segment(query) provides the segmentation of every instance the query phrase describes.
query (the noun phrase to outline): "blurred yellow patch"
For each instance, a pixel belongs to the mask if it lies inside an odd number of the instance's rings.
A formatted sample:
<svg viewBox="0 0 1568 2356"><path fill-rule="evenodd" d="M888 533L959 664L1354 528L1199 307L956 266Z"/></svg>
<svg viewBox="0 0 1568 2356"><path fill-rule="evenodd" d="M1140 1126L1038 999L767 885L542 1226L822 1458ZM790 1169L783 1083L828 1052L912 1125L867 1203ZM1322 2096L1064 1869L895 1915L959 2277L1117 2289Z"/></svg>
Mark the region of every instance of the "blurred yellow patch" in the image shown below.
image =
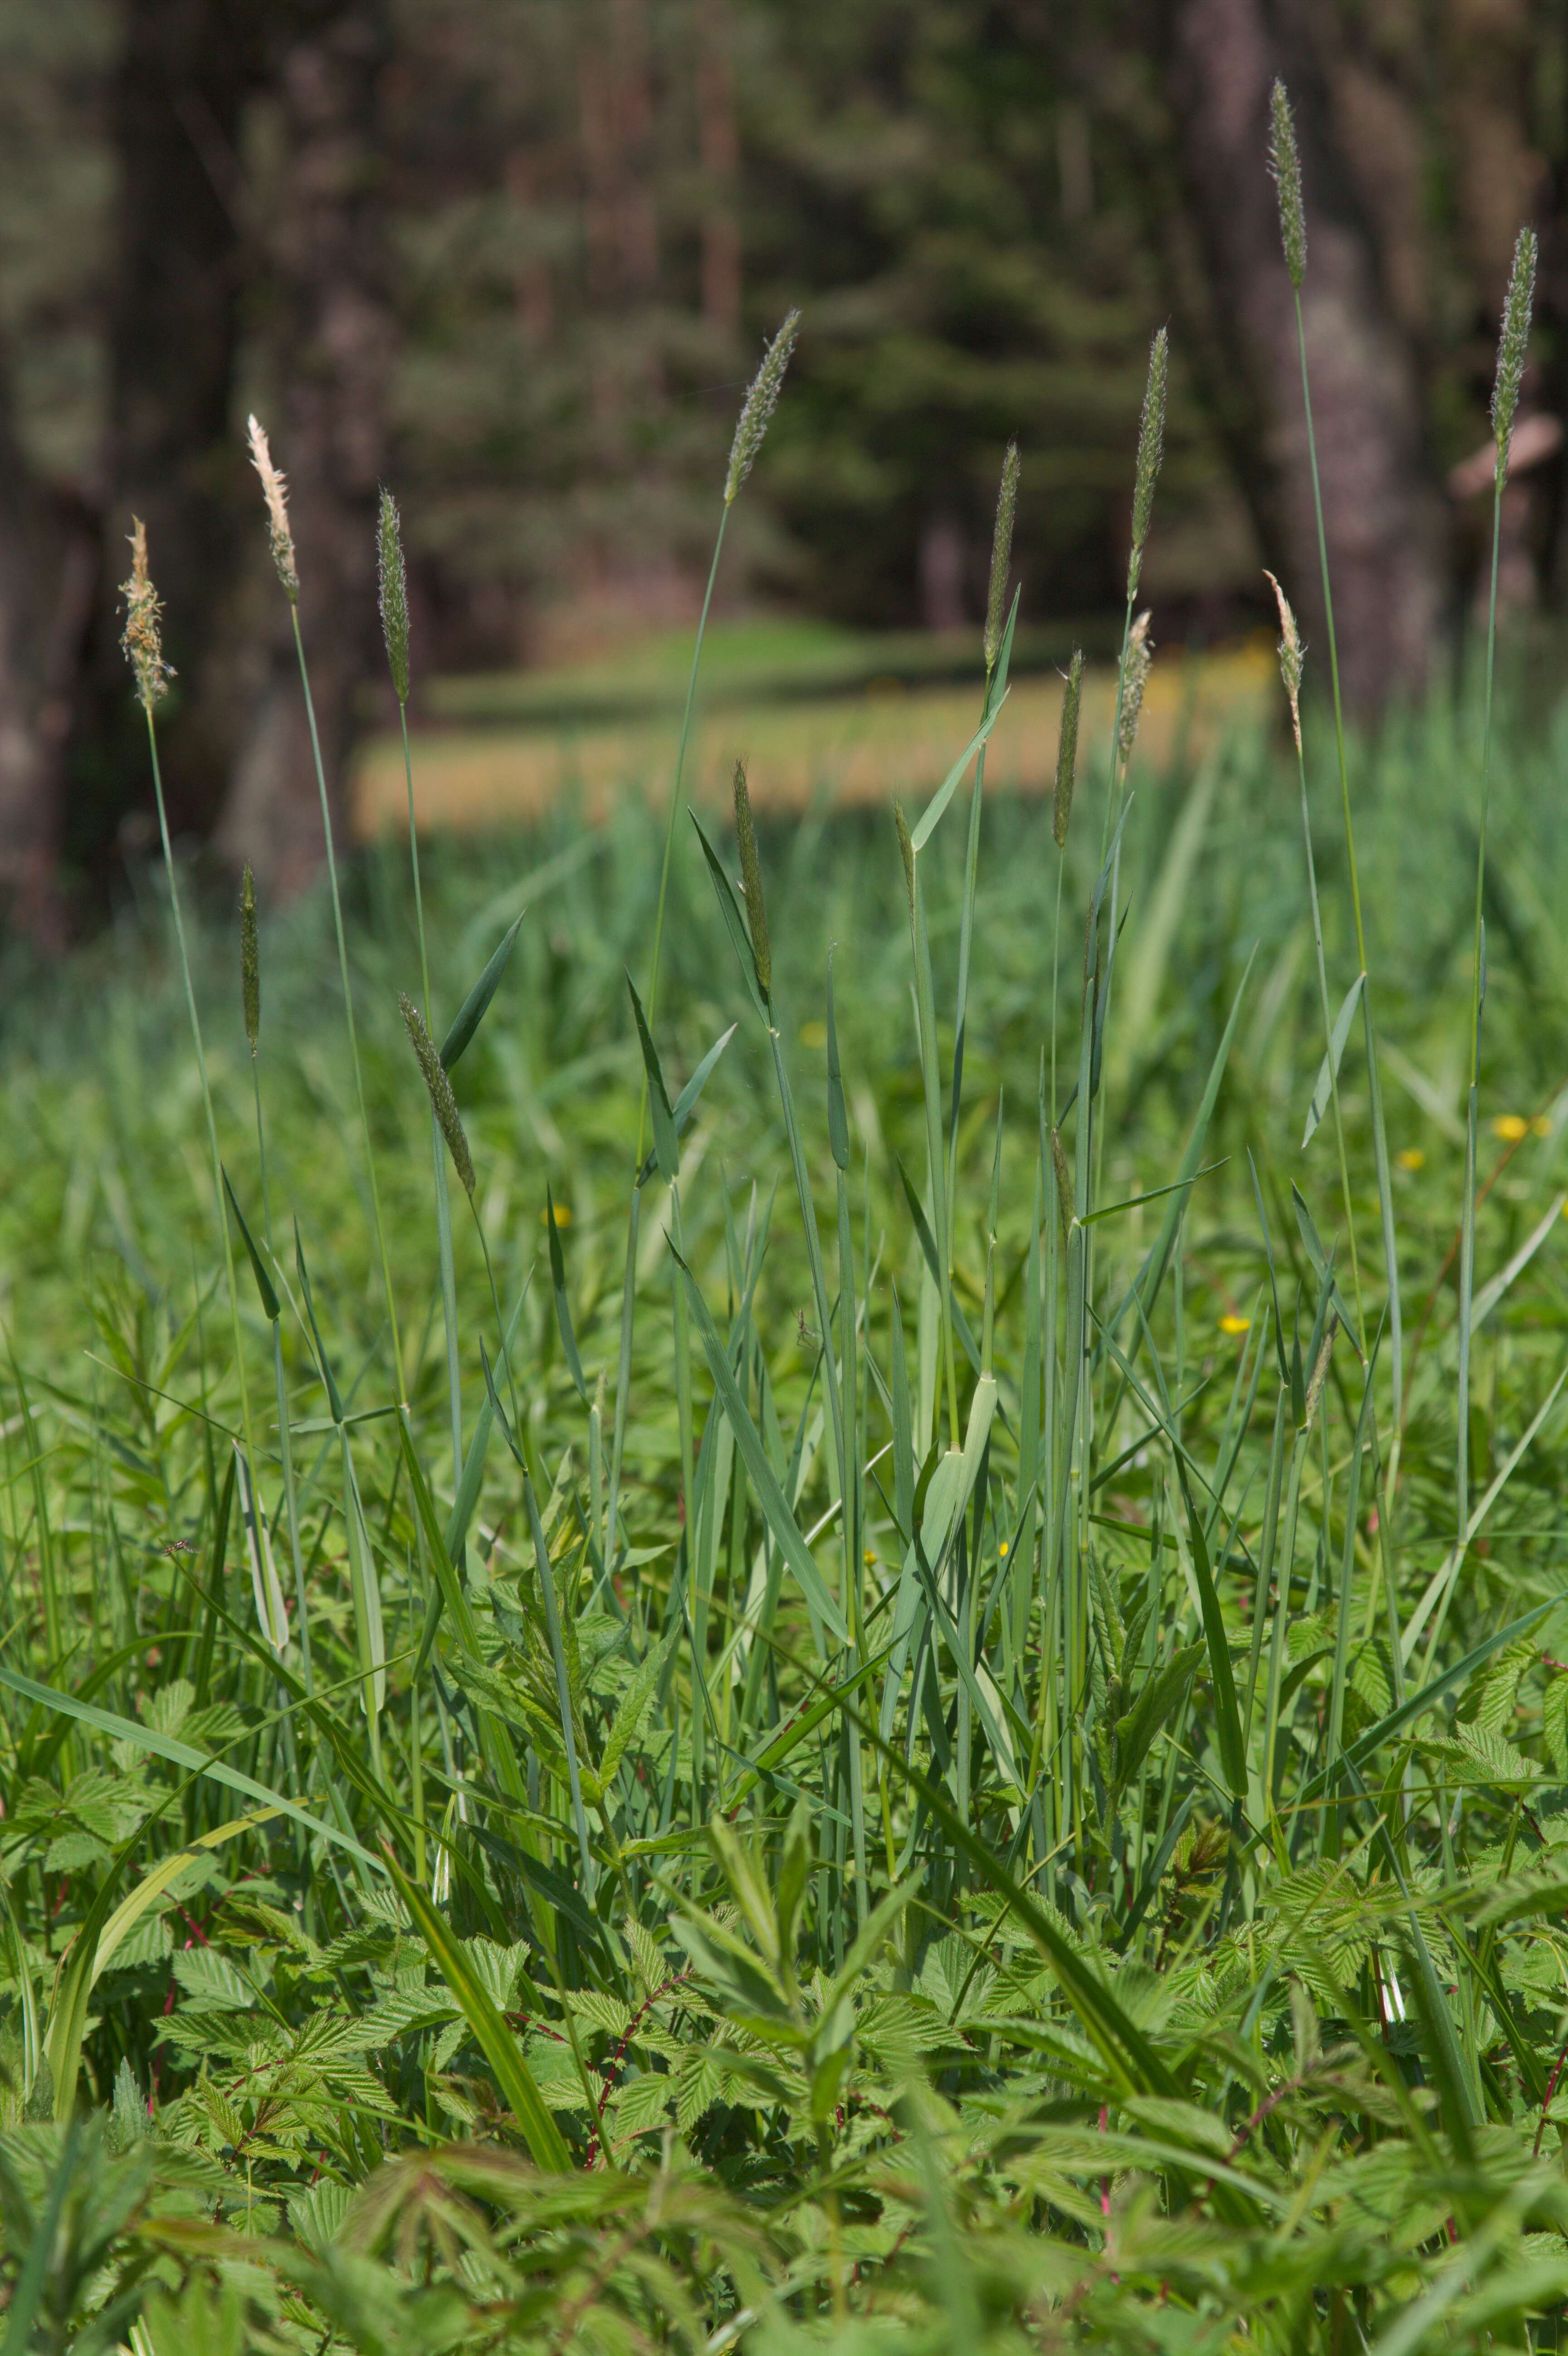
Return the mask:
<svg viewBox="0 0 1568 2356"><path fill-rule="evenodd" d="M1250 1318L1233 1313L1226 1313L1218 1321L1221 1333L1232 1336L1237 1336L1249 1332L1252 1322Z"/></svg>
<svg viewBox="0 0 1568 2356"><path fill-rule="evenodd" d="M1548 1116L1542 1114L1534 1118L1531 1124L1531 1133L1541 1138L1551 1134L1552 1123Z"/></svg>
<svg viewBox="0 0 1568 2356"><path fill-rule="evenodd" d="M571 1226L574 1215L570 1205L563 1203L554 1205L554 1222L558 1230L564 1230ZM549 1205L540 1214L540 1223L548 1225L549 1218Z"/></svg>
<svg viewBox="0 0 1568 2356"><path fill-rule="evenodd" d="M801 1026L799 1036L802 1044L816 1051L826 1047L827 1037L826 1023L816 1020L807 1022Z"/></svg>
<svg viewBox="0 0 1568 2356"><path fill-rule="evenodd" d="M1424 1165L1426 1157L1424 1151L1418 1148L1407 1148L1397 1155L1398 1165L1403 1169L1411 1172L1420 1171Z"/></svg>
<svg viewBox="0 0 1568 2356"><path fill-rule="evenodd" d="M1516 1114L1505 1114L1494 1118L1490 1124L1491 1133L1500 1140L1510 1143L1519 1141L1530 1133L1531 1123L1523 1117Z"/></svg>

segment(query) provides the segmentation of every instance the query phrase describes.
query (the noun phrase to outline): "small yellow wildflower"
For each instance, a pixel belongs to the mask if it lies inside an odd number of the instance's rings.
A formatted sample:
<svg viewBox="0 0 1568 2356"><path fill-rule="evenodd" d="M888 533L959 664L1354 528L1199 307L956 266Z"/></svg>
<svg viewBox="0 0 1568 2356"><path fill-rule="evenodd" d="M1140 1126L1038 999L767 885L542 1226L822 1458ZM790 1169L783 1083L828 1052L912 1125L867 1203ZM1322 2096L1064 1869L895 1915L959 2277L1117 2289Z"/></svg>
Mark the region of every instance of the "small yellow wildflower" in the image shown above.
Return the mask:
<svg viewBox="0 0 1568 2356"><path fill-rule="evenodd" d="M1220 1331L1229 1336L1238 1336L1249 1332L1252 1322L1250 1318L1229 1312L1219 1319Z"/></svg>
<svg viewBox="0 0 1568 2356"><path fill-rule="evenodd" d="M870 1567L874 1565L878 1558L874 1550L868 1547L863 1551L863 1559L866 1566Z"/></svg>
<svg viewBox="0 0 1568 2356"><path fill-rule="evenodd" d="M1399 1167L1409 1172L1417 1172L1424 1166L1426 1157L1423 1149L1412 1147L1403 1150L1397 1156Z"/></svg>
<svg viewBox="0 0 1568 2356"><path fill-rule="evenodd" d="M1523 1117L1516 1114L1504 1114L1494 1118L1490 1124L1491 1133L1501 1141L1511 1143L1519 1142L1529 1134L1531 1123Z"/></svg>
<svg viewBox="0 0 1568 2356"><path fill-rule="evenodd" d="M564 1230L571 1226L574 1215L569 1204L558 1203L554 1205L554 1222L558 1230ZM548 1225L549 1221L549 1208L548 1205L540 1213L540 1224Z"/></svg>
<svg viewBox="0 0 1568 2356"><path fill-rule="evenodd" d="M827 1034L826 1023L818 1020L811 1020L802 1024L799 1035L801 1044L809 1049L821 1050L827 1046Z"/></svg>

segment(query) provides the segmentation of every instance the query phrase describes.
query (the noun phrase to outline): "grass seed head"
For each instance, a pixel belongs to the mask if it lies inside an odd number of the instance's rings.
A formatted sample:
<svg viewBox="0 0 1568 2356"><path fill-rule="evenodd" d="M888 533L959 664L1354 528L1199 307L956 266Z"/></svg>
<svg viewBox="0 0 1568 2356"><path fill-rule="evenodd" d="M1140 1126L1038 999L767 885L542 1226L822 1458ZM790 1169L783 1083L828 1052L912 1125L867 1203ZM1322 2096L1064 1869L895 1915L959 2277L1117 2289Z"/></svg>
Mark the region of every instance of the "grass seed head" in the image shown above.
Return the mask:
<svg viewBox="0 0 1568 2356"><path fill-rule="evenodd" d="M149 575L145 527L141 519L133 517L130 543L133 552L133 575L120 586L127 612L122 645L134 673L137 695L148 713L165 692L173 671L163 657L161 644L161 601Z"/></svg>
<svg viewBox="0 0 1568 2356"><path fill-rule="evenodd" d="M1302 749L1299 700L1305 653L1295 615L1276 577L1265 569L1265 575L1274 589L1279 611L1282 636L1277 649L1281 673L1290 706L1295 741L1298 755Z"/></svg>
<svg viewBox="0 0 1568 2356"><path fill-rule="evenodd" d="M472 1203L475 1189L475 1179L469 1149L452 1087L420 1012L406 993L400 993L399 1005L439 1125L463 1186Z"/></svg>
<svg viewBox="0 0 1568 2356"><path fill-rule="evenodd" d="M1124 765L1130 758L1139 726L1142 703L1155 649L1149 631L1152 616L1147 608L1135 621L1128 639L1117 739L1118 751Z"/></svg>
<svg viewBox="0 0 1568 2356"><path fill-rule="evenodd" d="M1135 479L1132 543L1128 580L1129 601L1136 594L1151 518L1153 499L1163 453L1168 363L1168 331L1162 326L1152 341L1141 416Z"/></svg>
<svg viewBox="0 0 1568 2356"><path fill-rule="evenodd" d="M1007 589L1016 512L1019 464L1017 443L1009 440L1004 460L997 507L984 645L985 664L987 676L994 669L998 655L1006 608Z"/></svg>
<svg viewBox="0 0 1568 2356"><path fill-rule="evenodd" d="M800 316L798 309L790 310L766 350L763 362L745 396L732 441L724 491L725 507L731 505L752 467L773 412L798 331Z"/></svg>
<svg viewBox="0 0 1568 2356"><path fill-rule="evenodd" d="M1307 241L1299 152L1289 99L1283 81L1276 77L1271 93L1270 168L1277 188L1282 243L1292 284L1298 292L1303 283L1306 270Z"/></svg>
<svg viewBox="0 0 1568 2356"><path fill-rule="evenodd" d="M1328 1319L1315 1366L1312 1371L1306 1396L1302 1430L1304 1433L1309 1430L1315 1419L1328 1377L1338 1319L1331 1314Z"/></svg>
<svg viewBox="0 0 1568 2356"><path fill-rule="evenodd" d="M294 547L287 512L287 480L272 461L267 434L253 413L248 419L248 435L251 462L262 483L268 513L271 552L282 584L292 605L298 600L299 580Z"/></svg>
<svg viewBox="0 0 1568 2356"><path fill-rule="evenodd" d="M391 679L400 705L407 703L410 692L410 628L406 571L400 540L400 522L395 499L384 486L379 495L379 601L384 639Z"/></svg>
<svg viewBox="0 0 1568 2356"><path fill-rule="evenodd" d="M1538 249L1537 234L1529 226L1520 230L1513 256L1499 337L1491 412L1500 475L1506 474L1509 443L1531 331Z"/></svg>
<svg viewBox="0 0 1568 2356"><path fill-rule="evenodd" d="M765 1000L771 996L771 952L758 854L744 761L736 760L733 774L733 799L743 892L758 984Z"/></svg>
<svg viewBox="0 0 1568 2356"><path fill-rule="evenodd" d="M254 881L249 860L244 864L240 901L240 959L242 1008L245 1031L252 1057L257 1056L259 1045L260 1001L259 948Z"/></svg>
<svg viewBox="0 0 1568 2356"><path fill-rule="evenodd" d="M1081 649L1074 649L1066 680L1061 709L1055 781L1055 794L1052 830L1053 839L1059 851L1064 851L1074 789L1083 657Z"/></svg>

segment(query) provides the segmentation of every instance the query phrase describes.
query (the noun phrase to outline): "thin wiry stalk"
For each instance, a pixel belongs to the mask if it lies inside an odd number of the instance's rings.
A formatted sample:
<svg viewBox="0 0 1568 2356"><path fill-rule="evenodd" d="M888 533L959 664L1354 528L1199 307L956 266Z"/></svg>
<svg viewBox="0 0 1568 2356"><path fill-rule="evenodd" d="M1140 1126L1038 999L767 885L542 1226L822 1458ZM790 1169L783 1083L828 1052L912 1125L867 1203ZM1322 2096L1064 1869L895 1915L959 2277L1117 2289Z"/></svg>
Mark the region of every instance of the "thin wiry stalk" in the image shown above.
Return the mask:
<svg viewBox="0 0 1568 2356"><path fill-rule="evenodd" d="M297 603L290 600L291 621L304 701L321 814L345 1013L377 1243L388 1312L394 1386L400 1398L404 1380L397 1311L357 1040L329 799Z"/></svg>

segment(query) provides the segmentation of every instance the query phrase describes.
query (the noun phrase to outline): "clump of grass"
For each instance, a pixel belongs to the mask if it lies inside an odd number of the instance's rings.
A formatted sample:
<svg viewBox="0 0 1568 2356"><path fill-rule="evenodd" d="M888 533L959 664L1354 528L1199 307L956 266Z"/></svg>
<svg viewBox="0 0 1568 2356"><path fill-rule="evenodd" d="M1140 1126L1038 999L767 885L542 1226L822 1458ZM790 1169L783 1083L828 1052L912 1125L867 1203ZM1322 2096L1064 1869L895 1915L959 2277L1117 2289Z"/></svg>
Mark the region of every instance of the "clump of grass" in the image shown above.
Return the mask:
<svg viewBox="0 0 1568 2356"><path fill-rule="evenodd" d="M1139 443L1119 712L1098 767L1080 758L1074 659L1051 805L985 806L982 764L1007 698L1013 459L1003 467L976 732L923 807L800 856L759 819L737 766L734 856L707 833L676 863L664 822L551 835L531 875L367 863L360 920L327 888L344 1022L327 1025L301 913L271 920L263 1057L259 913L241 896L240 987L209 998L165 828L164 851L206 1154L189 1162L165 1044L125 1047L137 1003L111 991L102 1089L14 1060L19 1131L64 1140L85 1106L104 1130L92 1357L67 1360L57 1290L11 1324L0 1514L0 2189L8 2347L365 2349L919 2345L1456 2349L1540 2346L1568 2293L1556 1919L1568 1867L1568 1612L1561 1599L1563 1397L1548 1268L1567 1096L1539 1074L1539 1009L1500 983L1493 1055L1520 1087L1490 1174L1432 1070L1463 1011L1439 977L1471 885L1434 825L1430 745L1391 736L1364 839L1320 895L1310 819L1324 725L1279 592L1301 837L1275 759L1193 778L1174 827L1128 787L1147 635L1136 613L1168 362L1158 341ZM1483 1494L1449 1527L1460 1439L1445 1407L1467 1323L1491 1352ZM126 635L156 764L157 604L141 544ZM1306 271L1305 205L1283 91L1274 137L1287 275ZM1377 1078L1383 1057L1426 1127L1395 1198ZM1528 910L1546 844L1496 855L1539 958L1554 934ZM1370 1020L1369 933L1381 921L1400 1051ZM1389 1219L1425 1305L1402 1365ZM385 609L395 616L401 556L391 499L381 509ZM776 343L750 398L753 450L784 367ZM248 1406L258 1350L272 1359L275 1427ZM288 1526L295 1601L284 1612L267 1532ZM6 1215L59 1237L59 1189ZM1328 744L1349 827L1350 758L1329 710ZM1370 1089L1339 1086L1359 1011ZM345 1201L336 1135L348 1128L365 1198ZM1384 1227L1383 1286L1354 1239L1366 1218ZM272 1194L296 1215L293 1260L274 1249ZM942 831L973 768L964 852ZM388 656L403 701L409 648L391 619ZM445 1152L474 1212L453 1234ZM1051 866L1067 926L1040 921ZM264 468L273 548L288 511Z"/></svg>

